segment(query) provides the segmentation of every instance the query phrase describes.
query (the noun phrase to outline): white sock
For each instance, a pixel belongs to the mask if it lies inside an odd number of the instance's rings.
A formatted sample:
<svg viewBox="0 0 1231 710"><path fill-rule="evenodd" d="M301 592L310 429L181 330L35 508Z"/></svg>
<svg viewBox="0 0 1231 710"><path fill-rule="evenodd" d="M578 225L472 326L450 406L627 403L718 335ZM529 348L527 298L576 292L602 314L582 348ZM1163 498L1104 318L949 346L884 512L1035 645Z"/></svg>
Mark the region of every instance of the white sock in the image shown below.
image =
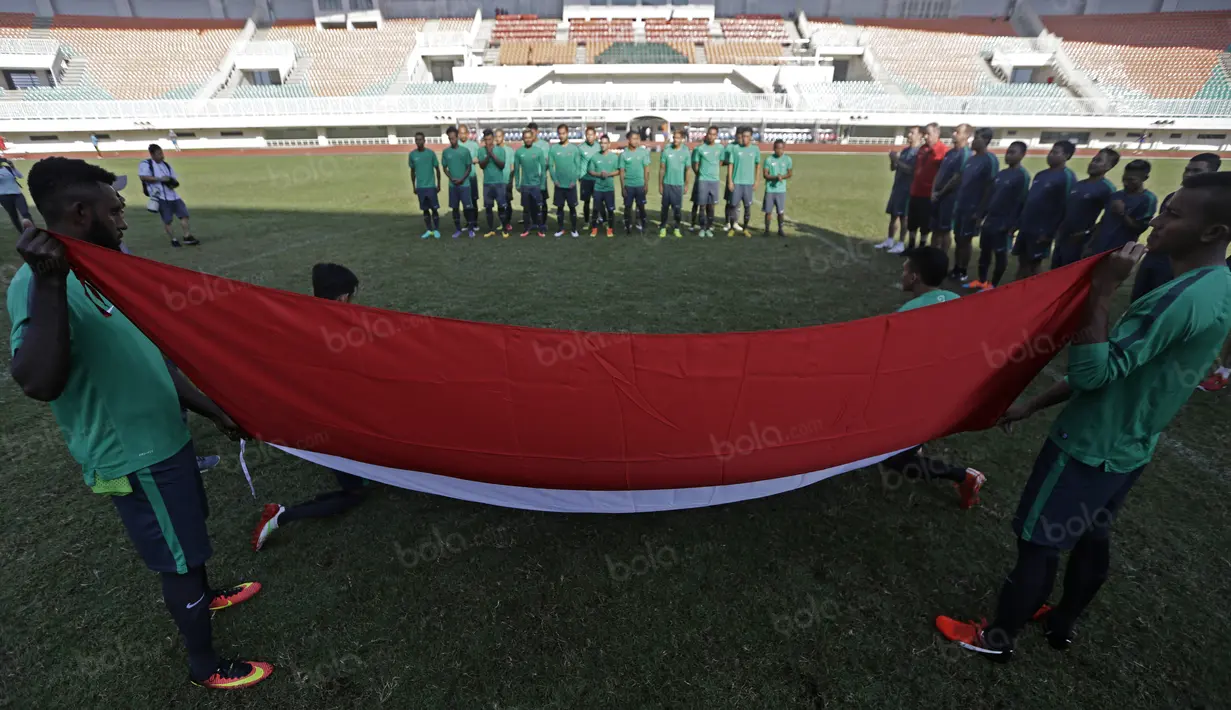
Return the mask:
<svg viewBox="0 0 1231 710"><path fill-rule="evenodd" d="M1220 367L1216 370L1216 374L1225 379L1231 379L1231 368L1225 367Z"/></svg>

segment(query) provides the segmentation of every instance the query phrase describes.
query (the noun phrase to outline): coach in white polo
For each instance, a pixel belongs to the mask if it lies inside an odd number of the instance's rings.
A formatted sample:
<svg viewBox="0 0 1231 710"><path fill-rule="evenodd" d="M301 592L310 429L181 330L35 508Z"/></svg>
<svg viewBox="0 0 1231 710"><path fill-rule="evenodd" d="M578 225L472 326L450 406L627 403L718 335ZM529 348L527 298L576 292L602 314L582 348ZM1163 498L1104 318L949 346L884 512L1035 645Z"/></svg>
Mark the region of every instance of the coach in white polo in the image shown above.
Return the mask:
<svg viewBox="0 0 1231 710"><path fill-rule="evenodd" d="M188 209L176 190L179 184L174 168L165 161L162 149L156 144L150 144L148 150L151 158L141 161L138 172L145 193L157 206L150 205L150 211L157 211L162 220L166 234L171 240L172 247L181 247L181 242L173 236L171 224L174 218L179 218L183 234L183 244L191 246L200 245L199 241L191 234Z"/></svg>

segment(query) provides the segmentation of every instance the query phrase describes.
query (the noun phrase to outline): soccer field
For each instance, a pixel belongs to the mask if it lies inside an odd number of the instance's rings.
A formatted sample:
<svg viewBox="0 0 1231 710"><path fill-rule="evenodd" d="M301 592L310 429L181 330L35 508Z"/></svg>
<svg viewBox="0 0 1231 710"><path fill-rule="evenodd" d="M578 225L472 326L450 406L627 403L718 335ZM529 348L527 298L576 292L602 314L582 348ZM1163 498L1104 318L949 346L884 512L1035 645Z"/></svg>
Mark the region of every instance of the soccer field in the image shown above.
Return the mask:
<svg viewBox="0 0 1231 710"><path fill-rule="evenodd" d="M929 445L929 453L988 473L980 506L961 512L948 485L904 482L872 467L781 496L701 510L626 516L544 514L496 508L379 486L362 507L336 519L297 523L275 532L264 552L252 553L248 540L262 502L295 503L335 485L329 472L266 447L249 454L259 498L253 501L239 469L236 447L200 418L192 421L198 452L222 454L223 464L204 475L212 511L211 583L260 580L266 587L253 601L214 616L218 651L273 662L273 679L247 692L223 695L188 685L185 658L155 579L135 554L110 503L85 488L46 405L29 400L6 375L0 381L0 708L389 708L521 710L591 708L1219 708L1231 697L1229 583L1231 450L1221 438L1231 412L1231 397L1197 392L1174 423L1116 525L1111 579L1091 606L1069 656L1052 651L1035 628L1022 635L1013 664L993 665L944 643L931 624L935 614L989 615L1015 552L1009 520L1055 410L1024 423L1011 437L997 430L964 434ZM137 160L104 160L110 170L129 175L129 243L136 254L265 286L308 292L310 266L323 260L346 264L361 278L358 300L366 305L474 320L603 331L713 332L794 327L844 321L888 312L907 300L896 288L901 260L870 248L884 237L889 173L884 156L797 156L788 198L789 239L628 236L605 238L448 239L452 220L441 211L445 239L426 241L403 155L208 157L172 156L202 247L171 250L136 186ZM1182 161L1158 160L1148 187L1163 197L1178 185ZM5 285L20 262L11 247L0 258ZM1039 390L1064 371L1061 359L1031 387ZM903 401L926 418L929 404L902 393ZM659 198L652 188L648 212L656 223ZM1086 157L1071 164L1083 176Z"/></svg>

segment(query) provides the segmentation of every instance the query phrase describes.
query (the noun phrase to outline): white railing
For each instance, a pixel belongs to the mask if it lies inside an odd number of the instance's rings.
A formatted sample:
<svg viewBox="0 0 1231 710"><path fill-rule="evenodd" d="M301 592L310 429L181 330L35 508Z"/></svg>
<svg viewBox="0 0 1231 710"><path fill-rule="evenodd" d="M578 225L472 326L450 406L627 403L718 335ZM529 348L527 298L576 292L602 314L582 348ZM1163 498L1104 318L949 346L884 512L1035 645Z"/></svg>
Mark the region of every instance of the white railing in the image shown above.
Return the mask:
<svg viewBox="0 0 1231 710"><path fill-rule="evenodd" d="M359 146L382 145L389 145L388 137L342 137L340 138L329 138L327 139L330 146Z"/></svg>
<svg viewBox="0 0 1231 710"><path fill-rule="evenodd" d="M3 38L0 42L0 55L6 54L11 55L54 55L58 52L60 45L59 40L47 39Z"/></svg>
<svg viewBox="0 0 1231 710"><path fill-rule="evenodd" d="M656 94L623 92L554 92L505 96L483 94L347 97L263 98L241 99L114 101L0 101L0 120L37 120L51 128L57 120L123 119L136 121L266 117L342 116L441 115L568 111L588 115L606 111L813 112L858 111L864 113L888 113L1081 116L1101 115L1164 118L1231 118L1231 100L1157 99L1113 99L1108 101L1083 99L982 96L956 97L937 96L800 94L797 98L787 94L744 94L732 92L688 92Z"/></svg>
<svg viewBox="0 0 1231 710"><path fill-rule="evenodd" d="M295 57L296 52L294 43L286 40L265 40L249 42L240 52L240 56L283 57Z"/></svg>

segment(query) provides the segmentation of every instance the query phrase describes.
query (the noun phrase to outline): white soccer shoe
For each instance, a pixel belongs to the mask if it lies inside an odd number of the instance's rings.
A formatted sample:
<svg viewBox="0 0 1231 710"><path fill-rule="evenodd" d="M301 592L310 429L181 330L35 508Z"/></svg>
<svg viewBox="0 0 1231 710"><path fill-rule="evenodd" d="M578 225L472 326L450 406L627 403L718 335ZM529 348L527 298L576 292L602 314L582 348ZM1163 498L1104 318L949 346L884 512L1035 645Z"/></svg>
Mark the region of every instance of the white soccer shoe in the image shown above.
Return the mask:
<svg viewBox="0 0 1231 710"><path fill-rule="evenodd" d="M875 245L874 248L879 250L888 249L892 247L896 243L894 239L888 238Z"/></svg>
<svg viewBox="0 0 1231 710"><path fill-rule="evenodd" d="M888 249L888 253L893 254L903 254L906 250L906 244L902 242L896 242L892 247Z"/></svg>

